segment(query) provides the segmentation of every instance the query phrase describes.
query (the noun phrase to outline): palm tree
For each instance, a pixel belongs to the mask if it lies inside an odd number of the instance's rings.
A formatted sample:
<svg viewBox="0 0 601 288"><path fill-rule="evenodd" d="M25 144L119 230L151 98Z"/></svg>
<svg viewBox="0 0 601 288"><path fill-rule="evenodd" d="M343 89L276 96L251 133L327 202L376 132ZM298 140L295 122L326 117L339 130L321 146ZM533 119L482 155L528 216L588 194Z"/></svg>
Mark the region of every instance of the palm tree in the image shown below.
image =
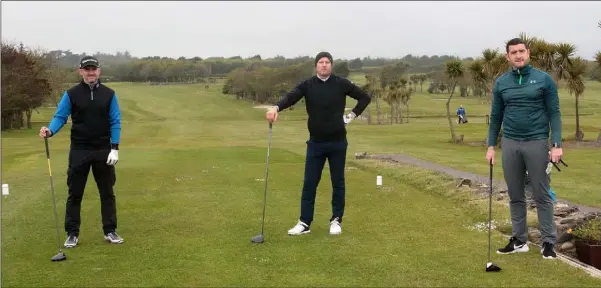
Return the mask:
<svg viewBox="0 0 601 288"><path fill-rule="evenodd" d="M492 99L492 90L495 80L502 74L509 69L509 65L506 59L504 54L495 49L495 50L487 48L482 53L482 59L479 59L483 66L483 71L485 78L486 95L489 95L488 100L491 101Z"/></svg>
<svg viewBox="0 0 601 288"><path fill-rule="evenodd" d="M451 92L447 100L446 105L447 116L450 130L451 132L451 141L456 144L457 140L451 118L450 109L450 102L454 92L456 86L459 80L464 74L464 69L462 61L456 59L454 60L450 60L445 63L445 73L448 78L452 81L452 85Z"/></svg>
<svg viewBox="0 0 601 288"><path fill-rule="evenodd" d="M496 58L501 54L495 48L495 50L487 48L482 53L482 57L483 71L486 78L487 86L486 94L488 95L492 90L492 85L494 82L493 74L495 69L494 64Z"/></svg>
<svg viewBox="0 0 601 288"><path fill-rule="evenodd" d="M421 74L421 76L420 74L418 78L420 85L420 92L423 92L423 83L430 78L429 77L427 74Z"/></svg>
<svg viewBox="0 0 601 288"><path fill-rule="evenodd" d="M535 67L542 70L546 71L550 73L553 71L555 63L554 60L556 52L557 46L547 42L543 39L539 38L534 38L536 39L530 41L529 47L530 53L530 63Z"/></svg>
<svg viewBox="0 0 601 288"><path fill-rule="evenodd" d="M482 65L482 60L478 59L470 64L468 67L469 72L472 77L473 84L474 96L482 96L482 93L486 86L486 83L487 77L485 73L483 63Z"/></svg>
<svg viewBox="0 0 601 288"><path fill-rule="evenodd" d="M380 102L382 91L380 84L378 80L378 76L373 74L366 74L365 76L366 80L366 84L362 85L362 89L372 96L372 100L375 100L376 108L377 124L381 124L381 109ZM368 118L368 123L371 123L371 114Z"/></svg>
<svg viewBox="0 0 601 288"><path fill-rule="evenodd" d="M382 99L382 88L380 88L380 84L378 80L378 76L374 74L369 74L365 74L365 83L362 88L366 92L371 95L372 99L376 102L376 123L380 124L381 119L380 104L380 99ZM371 125L371 115L368 115L368 121Z"/></svg>
<svg viewBox="0 0 601 288"><path fill-rule="evenodd" d="M415 91L413 88L407 88L409 89L404 89L404 90L401 95L401 100L402 104L406 106L406 123L410 122L409 121L409 107L408 103L411 98L412 93Z"/></svg>
<svg viewBox="0 0 601 288"><path fill-rule="evenodd" d="M583 77L587 71L587 65L585 60L580 57L575 58L571 59L570 64L566 67L567 81L567 88L570 94L575 96L576 116L576 141L579 142L583 139L584 135L580 129L579 116L579 98L583 93L585 89Z"/></svg>
<svg viewBox="0 0 601 288"><path fill-rule="evenodd" d="M569 76L567 72L568 66L571 65L571 59L574 55L577 49L575 45L567 43L559 43L555 45L556 51L556 56L554 60L554 65L556 69L557 75L557 86L559 83L559 81L568 78Z"/></svg>
<svg viewBox="0 0 601 288"><path fill-rule="evenodd" d="M395 112L395 108L398 111L397 103L400 102L400 84L398 80L396 80L389 84L387 89L386 90L387 94L386 95L386 102L389 104L390 108L390 124L393 124Z"/></svg>
<svg viewBox="0 0 601 288"><path fill-rule="evenodd" d="M401 109L401 105L405 105L407 108L407 118L406 122L408 123L409 119L409 109L408 102L410 99L411 95L414 90L414 89L410 84L408 88L407 85L407 81L405 78L401 78L399 82L400 83L400 87L398 96L397 100L398 118L399 123L403 123L402 120Z"/></svg>

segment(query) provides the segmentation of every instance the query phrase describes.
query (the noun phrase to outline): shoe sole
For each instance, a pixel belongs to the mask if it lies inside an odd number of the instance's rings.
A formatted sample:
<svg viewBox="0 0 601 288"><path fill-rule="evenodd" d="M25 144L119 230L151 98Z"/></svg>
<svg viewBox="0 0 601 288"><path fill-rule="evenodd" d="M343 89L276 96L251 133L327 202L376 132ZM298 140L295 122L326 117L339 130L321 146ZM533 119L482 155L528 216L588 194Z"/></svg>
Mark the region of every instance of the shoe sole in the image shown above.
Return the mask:
<svg viewBox="0 0 601 288"><path fill-rule="evenodd" d="M289 231L288 235L291 236L297 236L305 234L308 234L312 231L308 230L306 231L305 231L298 233L290 233Z"/></svg>
<svg viewBox="0 0 601 288"><path fill-rule="evenodd" d="M73 248L77 246L78 242L78 240L73 244L64 244L64 248Z"/></svg>
<svg viewBox="0 0 601 288"><path fill-rule="evenodd" d="M501 252L497 250L496 253L502 255L511 254L520 253L524 253L529 252L529 250L528 246L524 246L524 247L517 249L514 250L510 252Z"/></svg>
<svg viewBox="0 0 601 288"><path fill-rule="evenodd" d="M555 256L556 257L550 256L546 256L542 255L543 260L544 259L550 259L552 260L558 258ZM544 251L542 250L541 249L540 253L543 254Z"/></svg>
<svg viewBox="0 0 601 288"><path fill-rule="evenodd" d="M108 238L104 238L105 241L112 244L121 244L125 241L124 240L120 240L116 241L111 240Z"/></svg>
<svg viewBox="0 0 601 288"><path fill-rule="evenodd" d="M342 230L341 230L337 232L334 232L330 231L329 234L332 235L338 235L342 233Z"/></svg>

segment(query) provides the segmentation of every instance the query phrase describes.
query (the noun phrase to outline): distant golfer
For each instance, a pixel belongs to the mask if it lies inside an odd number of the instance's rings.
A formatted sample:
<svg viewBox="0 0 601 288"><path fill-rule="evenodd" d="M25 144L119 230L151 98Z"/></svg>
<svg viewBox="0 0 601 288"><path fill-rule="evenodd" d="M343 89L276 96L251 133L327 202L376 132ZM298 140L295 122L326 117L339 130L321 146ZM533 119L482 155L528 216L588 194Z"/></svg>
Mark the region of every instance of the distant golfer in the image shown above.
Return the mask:
<svg viewBox="0 0 601 288"><path fill-rule="evenodd" d="M81 61L79 67L79 74L83 77L82 81L65 92L49 125L40 129L41 138L55 136L67 121L68 117L72 117L71 140L67 175L68 195L66 205L65 228L68 237L63 245L67 248L75 247L78 242L81 221L80 216L81 203L90 169L91 168L100 194L102 222L105 241L112 243L122 243L123 239L116 233L117 223L115 195L113 189L116 180L115 169L114 165L118 163L118 153L121 127L120 110L115 92L99 82L100 68L98 60L91 56L85 56Z"/></svg>
<svg viewBox="0 0 601 288"><path fill-rule="evenodd" d="M513 68L499 77L495 82L493 90L493 98L486 159L494 164L496 143L502 125L503 129L502 146L502 165L509 195L512 226L512 235L506 247L496 250L500 254L530 251L527 245L527 232L525 182L526 166L533 190L533 194L536 204L543 245L542 256L546 259L556 259L554 248L556 240L556 229L554 221L554 207L550 189L549 179L546 172L549 160L556 163L562 158L561 133L561 117L557 89L555 83L549 74L532 67L529 63L529 48L520 38L514 38L506 44L506 57ZM548 145L550 130L552 146L550 153Z"/></svg>
<svg viewBox="0 0 601 288"><path fill-rule="evenodd" d="M283 97L284 98L266 113L266 119L270 122L276 121L279 112L297 103L304 96L308 117L309 140L307 142L306 159L302 192L300 218L298 224L288 231L288 235L298 235L310 233L310 226L313 220L316 190L321 178L322 172L326 159L329 163L332 187L332 215L330 219L330 234L340 234L345 204L345 179L344 175L347 146L346 130L345 126L363 112L371 101L371 97L348 79L331 74L333 61L331 53L321 52L315 57L316 75L303 81ZM351 112L345 115L346 95L359 101Z"/></svg>
<svg viewBox="0 0 601 288"><path fill-rule="evenodd" d="M465 110L462 105L457 109L456 115L457 113L458 118L457 122L458 124L462 124L467 123L466 117L465 119L466 114Z"/></svg>

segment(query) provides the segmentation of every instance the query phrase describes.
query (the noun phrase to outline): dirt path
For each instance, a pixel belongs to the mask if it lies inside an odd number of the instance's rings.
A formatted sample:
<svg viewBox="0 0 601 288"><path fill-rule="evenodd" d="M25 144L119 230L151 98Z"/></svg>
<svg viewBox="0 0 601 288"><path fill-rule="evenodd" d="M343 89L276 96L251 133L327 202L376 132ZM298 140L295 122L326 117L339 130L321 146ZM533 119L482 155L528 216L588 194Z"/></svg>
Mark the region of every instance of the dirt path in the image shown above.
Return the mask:
<svg viewBox="0 0 601 288"><path fill-rule="evenodd" d="M486 184L490 183L489 177L476 174L455 169L445 166L411 157L411 156L399 154L381 154L379 155L369 155L369 158L374 159L389 161L413 165L423 168L447 174L454 177L459 178L468 179L474 182ZM557 199L557 202L567 204L571 206L576 206L581 212L588 213L590 212L595 213L601 213L601 208L590 207L569 202L568 200ZM493 178L493 185L501 189L506 190L507 186L503 179L497 179Z"/></svg>

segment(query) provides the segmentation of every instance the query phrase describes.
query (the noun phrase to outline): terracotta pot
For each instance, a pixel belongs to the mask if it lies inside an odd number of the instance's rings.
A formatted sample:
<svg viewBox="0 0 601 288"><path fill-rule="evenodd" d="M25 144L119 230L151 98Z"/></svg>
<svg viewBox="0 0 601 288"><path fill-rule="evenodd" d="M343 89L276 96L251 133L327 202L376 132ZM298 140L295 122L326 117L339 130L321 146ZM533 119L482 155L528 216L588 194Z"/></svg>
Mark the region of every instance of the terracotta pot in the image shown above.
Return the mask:
<svg viewBox="0 0 601 288"><path fill-rule="evenodd" d="M601 241L596 241L584 240L576 239L575 243L577 255L578 259L582 262L592 266L598 269L601 269Z"/></svg>

